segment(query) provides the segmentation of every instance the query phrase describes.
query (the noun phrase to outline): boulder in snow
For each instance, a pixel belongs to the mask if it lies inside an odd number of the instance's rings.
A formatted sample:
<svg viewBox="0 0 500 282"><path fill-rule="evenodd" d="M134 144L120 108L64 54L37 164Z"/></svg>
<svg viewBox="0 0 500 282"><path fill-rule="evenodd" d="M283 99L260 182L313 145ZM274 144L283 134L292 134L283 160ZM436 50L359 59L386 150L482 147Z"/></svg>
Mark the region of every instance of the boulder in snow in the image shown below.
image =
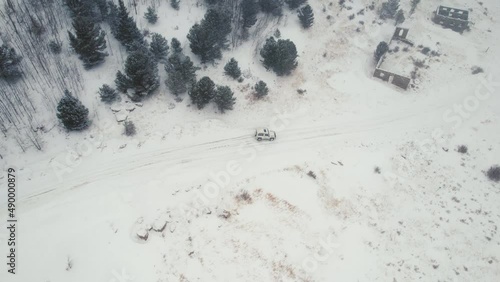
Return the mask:
<svg viewBox="0 0 500 282"><path fill-rule="evenodd" d="M128 116L126 113L119 112L115 114L115 115L117 122L121 122L126 120Z"/></svg>
<svg viewBox="0 0 500 282"><path fill-rule="evenodd" d="M175 222L171 222L173 223L169 224L169 229L172 234L176 229L176 225Z"/></svg>
<svg viewBox="0 0 500 282"><path fill-rule="evenodd" d="M134 110L135 109L135 105L131 103L126 103L124 109L125 107L125 110L130 112Z"/></svg>
<svg viewBox="0 0 500 282"><path fill-rule="evenodd" d="M110 107L111 111L116 113L117 112L121 111L121 107L120 106L115 104L116 105L111 105Z"/></svg>
<svg viewBox="0 0 500 282"><path fill-rule="evenodd" d="M138 237L139 238L145 241L148 239L149 234L148 230L144 229L141 229L136 233Z"/></svg>

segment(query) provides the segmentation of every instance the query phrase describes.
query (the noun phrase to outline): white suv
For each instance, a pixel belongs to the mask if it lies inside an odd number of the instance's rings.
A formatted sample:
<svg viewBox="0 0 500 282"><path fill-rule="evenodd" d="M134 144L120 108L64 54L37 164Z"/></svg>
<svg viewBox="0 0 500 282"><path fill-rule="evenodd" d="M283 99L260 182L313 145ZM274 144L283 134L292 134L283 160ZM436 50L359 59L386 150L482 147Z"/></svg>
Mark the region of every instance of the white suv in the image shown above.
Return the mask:
<svg viewBox="0 0 500 282"><path fill-rule="evenodd" d="M267 140L272 141L274 141L276 137L276 133L273 131L271 131L266 128L258 128L255 132L255 137L257 141Z"/></svg>

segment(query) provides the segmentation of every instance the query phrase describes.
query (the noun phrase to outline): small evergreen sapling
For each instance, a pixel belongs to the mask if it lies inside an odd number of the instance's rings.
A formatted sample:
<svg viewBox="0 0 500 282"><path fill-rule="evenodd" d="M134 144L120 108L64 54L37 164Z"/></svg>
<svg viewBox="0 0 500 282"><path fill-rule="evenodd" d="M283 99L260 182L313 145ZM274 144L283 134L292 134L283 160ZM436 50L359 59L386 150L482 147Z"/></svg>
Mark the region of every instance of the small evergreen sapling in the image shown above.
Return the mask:
<svg viewBox="0 0 500 282"><path fill-rule="evenodd" d="M223 113L227 110L232 110L235 103L236 98L233 97L234 94L231 89L227 86L218 86L216 92L214 99L215 104L216 103L217 107L221 113Z"/></svg>
<svg viewBox="0 0 500 282"><path fill-rule="evenodd" d="M135 124L131 121L126 121L123 123L124 127L124 134L127 136L134 136L136 133L136 129Z"/></svg>
<svg viewBox="0 0 500 282"><path fill-rule="evenodd" d="M402 9L399 9L395 17L395 25L398 25L404 22L405 20L405 18L404 13Z"/></svg>
<svg viewBox="0 0 500 282"><path fill-rule="evenodd" d="M216 93L215 88L215 84L210 78L205 76L205 77L201 78L198 82L193 85L189 92L189 95L193 104L197 105L198 109L201 109L212 100Z"/></svg>
<svg viewBox="0 0 500 282"><path fill-rule="evenodd" d="M171 41L171 46L173 54L178 54L182 53L182 49L181 44L178 39L174 37Z"/></svg>
<svg viewBox="0 0 500 282"><path fill-rule="evenodd" d="M383 41L379 43L374 54L374 58L376 63L380 62L379 61L382 57L389 49L389 47L387 43Z"/></svg>
<svg viewBox="0 0 500 282"><path fill-rule="evenodd" d="M158 16L155 8L151 6L150 5L147 9L147 11L144 16L145 19L151 24L155 24L157 22L158 18Z"/></svg>
<svg viewBox="0 0 500 282"><path fill-rule="evenodd" d="M62 43L59 42L55 40L51 40L49 43L49 48L53 54L60 54L62 50Z"/></svg>
<svg viewBox="0 0 500 282"><path fill-rule="evenodd" d="M420 2L420 0L411 0L411 5L410 14L413 14L415 11L417 7L417 6Z"/></svg>
<svg viewBox="0 0 500 282"><path fill-rule="evenodd" d="M241 71L238 65L238 62L233 58L231 58L229 62L226 64L224 68L225 74L235 79L236 79L241 76Z"/></svg>
<svg viewBox="0 0 500 282"><path fill-rule="evenodd" d="M264 81L260 80L255 86L254 88L255 90L255 95L257 98L261 98L267 95L269 91L269 90L266 83Z"/></svg>
<svg viewBox="0 0 500 282"><path fill-rule="evenodd" d="M170 4L173 9L178 10L179 10L179 6L180 0L170 0Z"/></svg>
<svg viewBox="0 0 500 282"><path fill-rule="evenodd" d="M379 13L381 19L394 19L399 9L399 5L400 1L398 0L388 0L388 2L382 3L382 5L381 9Z"/></svg>
<svg viewBox="0 0 500 282"><path fill-rule="evenodd" d="M311 7L309 6L311 5L307 5L300 9L299 10L298 16L301 23L302 27L306 29L312 26L314 21L314 15Z"/></svg>
<svg viewBox="0 0 500 282"><path fill-rule="evenodd" d="M110 103L115 101L118 97L118 95L117 91L106 84L105 84L99 89L99 93L101 100L102 101L106 103Z"/></svg>
<svg viewBox="0 0 500 282"><path fill-rule="evenodd" d="M496 182L500 182L500 166L496 165L495 165L491 167L490 167L487 172L486 174L490 180Z"/></svg>
<svg viewBox="0 0 500 282"><path fill-rule="evenodd" d="M166 59L168 55L168 50L169 48L167 40L161 35L157 33L153 33L152 38L152 40L150 44L150 51L153 55L157 62L165 62Z"/></svg>
<svg viewBox="0 0 500 282"><path fill-rule="evenodd" d="M88 118L88 109L76 98L67 90L64 91L64 96L58 104L57 109L57 116L61 121L66 129L71 130L80 130L84 129L88 126L90 122Z"/></svg>
<svg viewBox="0 0 500 282"><path fill-rule="evenodd" d="M9 80L14 80L21 77L22 73L19 68L19 64L23 58L17 54L15 49L10 47L4 44L0 48L0 77Z"/></svg>

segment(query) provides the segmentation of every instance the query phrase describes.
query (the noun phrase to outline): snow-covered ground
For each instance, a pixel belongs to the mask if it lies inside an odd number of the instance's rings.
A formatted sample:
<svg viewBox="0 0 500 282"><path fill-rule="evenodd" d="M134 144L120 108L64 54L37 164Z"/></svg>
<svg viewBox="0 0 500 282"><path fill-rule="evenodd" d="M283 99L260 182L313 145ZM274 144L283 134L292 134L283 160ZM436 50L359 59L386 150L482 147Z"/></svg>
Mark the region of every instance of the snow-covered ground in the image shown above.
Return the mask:
<svg viewBox="0 0 500 282"><path fill-rule="evenodd" d="M133 109L125 100L113 106L136 124L137 136L126 137L111 108L99 102L96 92L99 86L112 81L126 54L111 36L107 39L114 52L100 68L83 73L85 89L79 96L92 114L93 124L87 131L67 133L59 126L44 135L44 150L21 153L12 140L3 140L2 176L0 247L2 256L7 253L6 208L6 169L12 167L18 168L18 221L17 275L8 274L5 262L0 271L0 281L414 281L500 281L500 184L488 180L484 173L491 165L500 164L500 23L500 2L494 0L470 1L446 0L446 5L471 9L472 29L462 34L437 26L429 19L438 4L424 0L402 26L410 28L412 40L441 54L427 57L412 88L406 92L370 76L374 69L373 52L380 41L389 41L395 27L392 22L380 23L374 11L367 8L372 1L346 1L352 10L340 9L337 2L309 1L315 13L315 25L307 31L300 28L296 15L286 8L282 20L260 19L263 29L252 39L233 50L225 51L217 66L210 65L198 72L198 78L208 74L216 83L231 86L237 99L234 110L221 115L212 104L200 111L191 105L187 95L178 103L164 85L165 74L161 66L162 84L157 94ZM189 50L186 34L193 23L202 18L206 8L195 1L181 0L181 9L177 13L164 0L159 4L159 23L150 27L142 17L149 1L138 1L138 27L163 34L167 39L179 38L186 52L198 65L199 61ZM288 77L278 77L264 68L257 53L266 37L272 35L278 27L282 38L293 40L299 52L299 67ZM245 79L241 84L223 75L223 65L234 56L241 66ZM262 125L278 132L276 142L257 143L253 138L253 129ZM253 100L251 87L260 79L269 84L270 94L263 100ZM43 120L57 124L54 113L41 113ZM460 145L466 145L469 153L461 154L455 150ZM483 67L484 73L470 74L473 66ZM365 12L350 20L349 16L365 7ZM407 12L410 4L402 3Z"/></svg>

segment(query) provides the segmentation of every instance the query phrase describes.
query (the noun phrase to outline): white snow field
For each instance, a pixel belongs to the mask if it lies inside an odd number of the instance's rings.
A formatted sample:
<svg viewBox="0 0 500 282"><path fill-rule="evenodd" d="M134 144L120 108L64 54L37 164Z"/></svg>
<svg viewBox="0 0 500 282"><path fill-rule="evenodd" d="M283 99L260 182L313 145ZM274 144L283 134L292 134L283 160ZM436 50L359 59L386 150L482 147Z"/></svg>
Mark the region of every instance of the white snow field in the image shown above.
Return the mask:
<svg viewBox="0 0 500 282"><path fill-rule="evenodd" d="M78 96L91 112L92 124L87 131L67 133L59 124L54 111L37 113L51 130L43 135L43 151L32 148L23 153L12 139L1 136L0 250L4 261L0 270L0 282L75 282L238 281L451 281L500 282L500 183L488 180L484 172L500 161L500 2L496 0L468 1L423 1L401 26L410 28L411 40L441 54L427 57L407 92L371 76L375 67L373 53L379 41L388 41L394 31L394 21L381 22L375 12L367 8L373 1L345 1L352 9L341 9L337 1L309 1L315 13L315 24L308 30L301 29L296 14L285 7L281 20L260 13L254 36L236 48L223 52L223 59L198 71L197 78L207 75L218 84L231 86L237 99L234 109L221 115L213 104L198 111L185 93L179 103L163 84L166 74L160 65L161 86L154 95L137 106L123 100L111 106L136 124L137 136L127 138L110 107L100 102L96 90L104 83L112 83L127 54L110 34L107 41L113 52L102 65L90 71L81 70L85 88ZM181 0L179 12L172 9L167 1L156 1L160 21L150 26L142 17L150 1L140 0L137 7L138 27L180 39L185 53L199 66L199 59L190 52L186 34L207 10L203 1ZM298 67L290 76L279 77L263 68L258 53L264 41L278 27L282 38L294 41L299 52ZM15 275L7 272L7 168L17 168L17 262ZM432 23L431 14L440 4L471 10L471 30L460 34ZM245 79L241 84L223 75L223 66L233 56L239 63ZM278 133L275 142L257 142L253 137L255 127L268 127ZM254 100L251 87L262 78L271 90L264 100ZM467 154L456 152L459 144L468 146ZM473 75L471 67L480 66L485 72ZM402 1L402 9L409 11L409 1ZM65 53L69 60L77 60L75 54ZM423 58L415 46L416 58ZM376 10L384 1L375 1Z"/></svg>

